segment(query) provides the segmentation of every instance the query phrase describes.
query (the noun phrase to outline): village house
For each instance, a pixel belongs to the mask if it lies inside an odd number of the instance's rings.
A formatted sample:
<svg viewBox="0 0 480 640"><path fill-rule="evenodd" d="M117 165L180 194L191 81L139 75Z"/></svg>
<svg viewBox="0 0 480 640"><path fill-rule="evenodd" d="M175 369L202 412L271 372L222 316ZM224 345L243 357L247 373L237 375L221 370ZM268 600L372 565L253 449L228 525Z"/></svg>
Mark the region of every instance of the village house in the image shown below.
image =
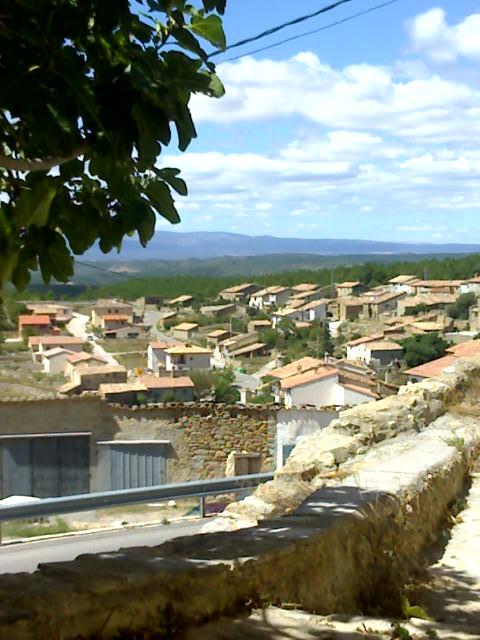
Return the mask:
<svg viewBox="0 0 480 640"><path fill-rule="evenodd" d="M161 306L164 300L163 296L159 295L146 295L141 297L136 300L137 305L144 308L147 306Z"/></svg>
<svg viewBox="0 0 480 640"><path fill-rule="evenodd" d="M127 303L114 299L99 299L92 308L91 313L91 324L95 327L102 328L102 318L105 316L127 316L127 323L133 323L134 316L133 307Z"/></svg>
<svg viewBox="0 0 480 640"><path fill-rule="evenodd" d="M345 297L347 296L338 298L338 319L342 322L349 320L353 320L357 318L364 313L364 302L363 298L357 297Z"/></svg>
<svg viewBox="0 0 480 640"><path fill-rule="evenodd" d="M401 291L399 292L383 292L372 296L369 294L364 295L364 309L363 313L367 317L379 318L381 314L397 312L399 302L407 297L407 293Z"/></svg>
<svg viewBox="0 0 480 640"><path fill-rule="evenodd" d="M388 281L387 285L389 290L393 293L405 293L410 294L414 293L413 284L419 280L418 276L410 275L398 275Z"/></svg>
<svg viewBox="0 0 480 640"><path fill-rule="evenodd" d="M99 356L81 350L80 352L72 353L67 357L64 370L66 377L73 379L78 368L88 366L98 366L107 364L105 360Z"/></svg>
<svg viewBox="0 0 480 640"><path fill-rule="evenodd" d="M137 404L171 402L191 402L195 399L194 388L194 384L190 378L185 376L176 378L168 377L160 377L152 375L144 375L130 382L103 384L99 385L99 395L108 402L130 406Z"/></svg>
<svg viewBox="0 0 480 640"><path fill-rule="evenodd" d="M251 283L243 283L225 289L219 292L219 298L229 301L237 303L246 303L251 296L261 289L261 287L255 284Z"/></svg>
<svg viewBox="0 0 480 640"><path fill-rule="evenodd" d="M252 333L264 331L271 328L272 324L271 320L265 319L260 320L250 320L247 324L247 332Z"/></svg>
<svg viewBox="0 0 480 640"><path fill-rule="evenodd" d="M175 346L181 346L181 343L173 341L155 341L148 344L147 349L147 368L155 374L159 372L159 370L165 370L167 357L166 350Z"/></svg>
<svg viewBox="0 0 480 640"><path fill-rule="evenodd" d="M288 306L272 313L271 316L272 323L274 328L277 328L282 319L287 318L297 323L300 322L304 322L308 323L325 319L327 315L327 307L329 300L317 300L294 307Z"/></svg>
<svg viewBox="0 0 480 640"><path fill-rule="evenodd" d="M48 336L32 336L28 339L28 343L34 361L41 360L43 352L55 348L63 348L75 352L82 351L86 341L82 338L64 335L52 336L46 335Z"/></svg>
<svg viewBox="0 0 480 640"><path fill-rule="evenodd" d="M443 293L439 293L435 294L420 294L407 297L399 301L398 306L398 315L408 314L416 308L424 308L430 310L445 310L447 306L454 303L458 298L457 294Z"/></svg>
<svg viewBox="0 0 480 640"><path fill-rule="evenodd" d="M255 343L243 346L233 350L229 352L229 357L234 358L241 357L243 358L248 357L253 358L251 357L266 355L268 352L268 348L266 344L259 342L255 342Z"/></svg>
<svg viewBox="0 0 480 640"><path fill-rule="evenodd" d="M309 290L293 294L289 299L288 305L292 306L295 304L304 304L312 301L317 300L322 297L320 291L317 289L313 290Z"/></svg>
<svg viewBox="0 0 480 640"><path fill-rule="evenodd" d="M199 309L201 314L207 316L211 316L217 318L230 316L236 312L237 308L235 304L226 304L222 305L217 305L203 306Z"/></svg>
<svg viewBox="0 0 480 640"><path fill-rule="evenodd" d="M71 383L77 385L76 392L91 391L95 391L99 389L100 384L111 383L123 383L127 381L127 372L124 366L107 364L96 366L87 366L84 364L76 369ZM62 388L57 389L62 393Z"/></svg>
<svg viewBox="0 0 480 640"><path fill-rule="evenodd" d="M226 363L233 353L246 346L252 345L259 342L257 333L248 333L246 334L237 334L219 342L214 352L214 357Z"/></svg>
<svg viewBox="0 0 480 640"><path fill-rule="evenodd" d="M465 294L469 293L473 293L478 296L480 296L480 276L476 274L476 276L463 283L460 288L460 293Z"/></svg>
<svg viewBox="0 0 480 640"><path fill-rule="evenodd" d="M129 322L129 315L120 315L114 314L112 315L107 315L101 316L100 321L100 325L104 332L111 330L116 330L122 327L128 326Z"/></svg>
<svg viewBox="0 0 480 640"><path fill-rule="evenodd" d="M21 339L27 331L37 335L49 335L54 332L50 317L47 315L22 315L24 314L18 316L18 334Z"/></svg>
<svg viewBox="0 0 480 640"><path fill-rule="evenodd" d="M211 359L212 351L195 345L185 344L166 349L166 360L165 367L166 371L175 375L194 370L209 370L211 366Z"/></svg>
<svg viewBox="0 0 480 640"><path fill-rule="evenodd" d="M35 315L48 315L50 318L51 324L57 326L63 326L71 320L73 316L72 306L70 306L51 303L40 302L38 303L29 303L26 305L28 310Z"/></svg>
<svg viewBox="0 0 480 640"><path fill-rule="evenodd" d="M461 287L465 284L465 280L418 280L411 285L414 294L418 295L439 294L450 294L459 295L461 292Z"/></svg>
<svg viewBox="0 0 480 640"><path fill-rule="evenodd" d="M71 356L74 352L65 348L55 347L54 348L47 350L42 353L42 359L41 363L43 372L47 374L60 374L64 373L65 367L69 356Z"/></svg>
<svg viewBox="0 0 480 640"><path fill-rule="evenodd" d="M172 299L168 300L164 303L170 307L179 308L190 307L193 302L193 296L185 294Z"/></svg>
<svg viewBox="0 0 480 640"><path fill-rule="evenodd" d="M187 341L192 339L196 333L200 325L197 323L182 322L180 324L173 326L171 330L173 336L179 340Z"/></svg>
<svg viewBox="0 0 480 640"><path fill-rule="evenodd" d="M358 296L362 294L366 289L365 285L357 281L344 281L346 282L338 283L335 285L337 297L345 297Z"/></svg>
<svg viewBox="0 0 480 640"><path fill-rule="evenodd" d="M339 382L339 371L334 365L324 365L318 368L285 378L281 380L275 393L276 401L284 404L286 408L305 405L314 406L318 408L327 406L332 407L349 406L367 402L378 399L379 395L366 388L357 387L352 384Z"/></svg>
<svg viewBox="0 0 480 640"><path fill-rule="evenodd" d="M104 337L107 339L139 339L144 338L146 333L144 328L140 326L127 324L128 325L121 326L104 331Z"/></svg>
<svg viewBox="0 0 480 640"><path fill-rule="evenodd" d="M380 340L366 343L365 346L365 357L364 359L365 363L369 365L377 363L381 366L386 366L394 362L402 359L403 355L403 349L401 345L392 341Z"/></svg>
<svg viewBox="0 0 480 640"><path fill-rule="evenodd" d="M260 310L274 306L279 307L286 304L291 294L291 289L289 288L278 285L274 285L265 288L258 291L249 298L249 306Z"/></svg>
<svg viewBox="0 0 480 640"><path fill-rule="evenodd" d="M229 330L221 329L215 329L207 334L206 339L207 337L207 343L214 348L218 346L218 344L224 340L228 339L232 335Z"/></svg>
<svg viewBox="0 0 480 640"><path fill-rule="evenodd" d="M365 336L350 340L346 344L346 354L347 360L352 361L361 361L365 362L367 357L366 347L368 343L375 342L384 338L384 333L380 334L376 334L371 336Z"/></svg>
<svg viewBox="0 0 480 640"><path fill-rule="evenodd" d="M274 369L270 371L269 376L279 380L311 370L321 367L324 363L324 360L307 356L291 362L290 363Z"/></svg>

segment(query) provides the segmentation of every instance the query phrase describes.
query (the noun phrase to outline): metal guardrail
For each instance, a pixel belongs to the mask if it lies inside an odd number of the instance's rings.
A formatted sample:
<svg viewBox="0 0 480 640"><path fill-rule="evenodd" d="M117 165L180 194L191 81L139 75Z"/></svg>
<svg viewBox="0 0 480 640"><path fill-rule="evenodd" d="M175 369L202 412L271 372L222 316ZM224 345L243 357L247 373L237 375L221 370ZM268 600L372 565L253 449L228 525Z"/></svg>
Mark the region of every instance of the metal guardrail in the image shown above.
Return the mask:
<svg viewBox="0 0 480 640"><path fill-rule="evenodd" d="M157 502L173 499L196 497L200 498L200 516L205 516L205 497L229 493L237 493L249 488L253 488L272 479L274 474L273 472L182 483L169 484L143 488L101 492L43 499L27 504L0 507L0 522L21 519L27 519L127 505L143 503L153 501Z"/></svg>

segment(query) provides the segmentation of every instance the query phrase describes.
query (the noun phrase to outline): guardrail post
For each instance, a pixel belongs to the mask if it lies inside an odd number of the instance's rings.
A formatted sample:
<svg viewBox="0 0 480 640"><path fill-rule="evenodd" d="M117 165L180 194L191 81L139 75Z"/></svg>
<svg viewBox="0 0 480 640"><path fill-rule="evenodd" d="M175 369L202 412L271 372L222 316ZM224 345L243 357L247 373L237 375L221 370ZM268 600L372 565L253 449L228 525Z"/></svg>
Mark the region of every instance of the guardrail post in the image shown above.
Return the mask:
<svg viewBox="0 0 480 640"><path fill-rule="evenodd" d="M205 496L200 496L199 499L199 514L201 518L204 518L205 516Z"/></svg>

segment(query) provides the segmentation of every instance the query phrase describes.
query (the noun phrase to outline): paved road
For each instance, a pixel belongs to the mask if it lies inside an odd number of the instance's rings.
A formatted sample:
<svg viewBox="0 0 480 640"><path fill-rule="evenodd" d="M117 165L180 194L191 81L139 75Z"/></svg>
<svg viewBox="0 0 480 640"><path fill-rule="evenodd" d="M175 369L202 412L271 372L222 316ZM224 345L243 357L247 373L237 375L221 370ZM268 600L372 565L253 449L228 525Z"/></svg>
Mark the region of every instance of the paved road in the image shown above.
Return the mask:
<svg viewBox="0 0 480 640"><path fill-rule="evenodd" d="M87 331L86 327L89 320L89 317L83 314L78 313L74 313L72 319L67 326L68 331L73 335L87 340ZM119 365L118 361L100 345L96 342L92 342L92 353L104 359L109 365Z"/></svg>
<svg viewBox="0 0 480 640"><path fill-rule="evenodd" d="M177 524L145 526L115 531L109 531L69 536L46 540L32 541L0 547L0 573L34 572L40 563L74 560L77 556L88 553L102 553L114 551L121 548L141 546L155 546L173 538L195 534L199 532L206 521L200 519Z"/></svg>

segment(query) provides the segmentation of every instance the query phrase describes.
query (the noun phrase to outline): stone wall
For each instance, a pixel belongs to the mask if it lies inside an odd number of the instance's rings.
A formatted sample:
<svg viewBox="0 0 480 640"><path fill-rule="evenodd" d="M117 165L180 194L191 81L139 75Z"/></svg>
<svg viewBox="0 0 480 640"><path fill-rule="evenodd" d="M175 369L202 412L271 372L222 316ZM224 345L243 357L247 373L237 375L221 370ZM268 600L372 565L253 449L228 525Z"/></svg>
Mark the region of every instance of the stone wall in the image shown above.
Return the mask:
<svg viewBox="0 0 480 640"><path fill-rule="evenodd" d="M90 445L91 491L108 489L109 474L99 472L99 448L96 442L114 440L168 440L167 481L175 482L224 476L228 454L235 450L262 454L262 471L275 468L276 442L276 410L263 408L217 405L209 403L193 404L152 405L146 408L126 408L108 405L96 397L85 397L28 401L18 401L0 402L0 436L24 434L90 432Z"/></svg>

